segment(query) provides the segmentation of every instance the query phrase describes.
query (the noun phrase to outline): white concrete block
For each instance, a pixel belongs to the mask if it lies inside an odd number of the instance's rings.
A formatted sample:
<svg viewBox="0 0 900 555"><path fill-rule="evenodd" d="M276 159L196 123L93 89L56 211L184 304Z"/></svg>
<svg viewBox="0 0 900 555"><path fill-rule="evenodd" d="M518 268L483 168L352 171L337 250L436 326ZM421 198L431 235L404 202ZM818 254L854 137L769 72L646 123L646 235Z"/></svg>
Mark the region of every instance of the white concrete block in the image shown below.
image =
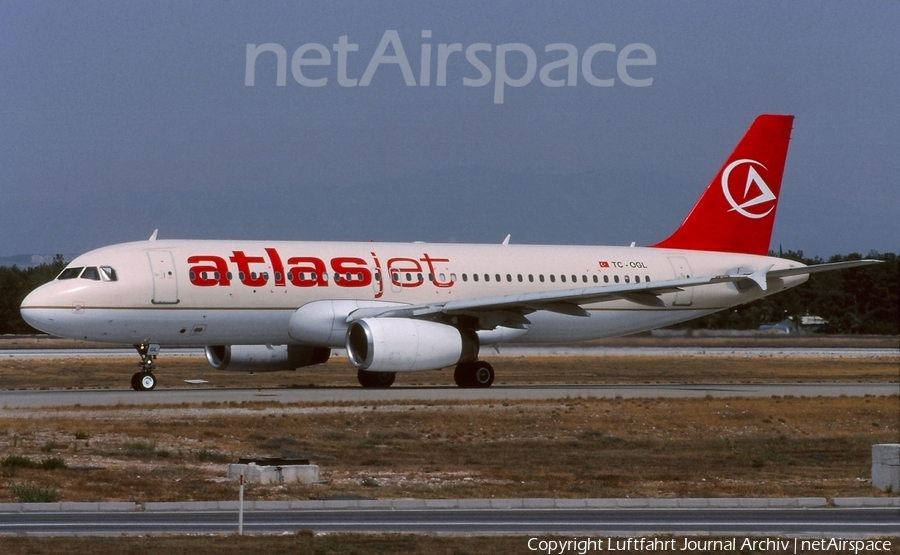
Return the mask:
<svg viewBox="0 0 900 555"><path fill-rule="evenodd" d="M455 499L425 499L425 508L432 509L455 509L458 505L458 501Z"/></svg>
<svg viewBox="0 0 900 555"><path fill-rule="evenodd" d="M359 507L359 500L324 500L324 504L323 509L329 510L338 509L355 509Z"/></svg>
<svg viewBox="0 0 900 555"><path fill-rule="evenodd" d="M97 511L99 507L99 503L95 502L60 502L60 510L64 512L80 512Z"/></svg>
<svg viewBox="0 0 900 555"><path fill-rule="evenodd" d="M260 466L253 463L247 464L229 464L227 470L227 479L236 481L243 472L245 484L259 484L264 485L300 482L305 483L313 483L319 480L319 467L315 465Z"/></svg>
<svg viewBox="0 0 900 555"><path fill-rule="evenodd" d="M361 499L357 501L357 509L392 509L392 500L388 499L377 500L375 499ZM425 500L426 508L428 505L428 500Z"/></svg>
<svg viewBox="0 0 900 555"><path fill-rule="evenodd" d="M587 507L590 508L613 509L618 507L617 500L613 498L588 498L587 501Z"/></svg>
<svg viewBox="0 0 900 555"><path fill-rule="evenodd" d="M137 504L132 502L98 502L98 510L101 511L124 511L122 512L137 511Z"/></svg>
<svg viewBox="0 0 900 555"><path fill-rule="evenodd" d="M307 484L315 482L319 480L319 467L316 465L287 465L279 467L281 470L281 483L289 483L298 482Z"/></svg>
<svg viewBox="0 0 900 555"><path fill-rule="evenodd" d="M619 498L616 500L618 508L645 508L649 506L649 500L644 498Z"/></svg>
<svg viewBox="0 0 900 555"><path fill-rule="evenodd" d="M458 505L459 509L487 509L491 508L491 499L460 499Z"/></svg>
<svg viewBox="0 0 900 555"><path fill-rule="evenodd" d="M313 510L319 510L324 509L325 505L323 500L290 500L290 509Z"/></svg>
<svg viewBox="0 0 900 555"><path fill-rule="evenodd" d="M396 499L392 501L392 509L403 510L425 509L426 507L425 500L421 499Z"/></svg>
<svg viewBox="0 0 900 555"><path fill-rule="evenodd" d="M258 510L277 511L282 511L290 509L290 501L286 500L275 500L273 501L255 501L254 509Z"/></svg>
<svg viewBox="0 0 900 555"><path fill-rule="evenodd" d="M493 509L505 509L524 508L524 499L508 498L490 498L490 507Z"/></svg>
<svg viewBox="0 0 900 555"><path fill-rule="evenodd" d="M568 509L585 508L587 507L587 503L585 499L577 499L561 498L555 500L554 504L556 508Z"/></svg>
<svg viewBox="0 0 900 555"><path fill-rule="evenodd" d="M551 498L524 498L523 501L523 507L526 508L536 509L545 508L555 508L555 499Z"/></svg>
<svg viewBox="0 0 900 555"><path fill-rule="evenodd" d="M145 502L143 505L143 509L145 512L160 511L164 511L183 510L183 503L179 502Z"/></svg>
<svg viewBox="0 0 900 555"><path fill-rule="evenodd" d="M709 508L740 508L740 498L709 498Z"/></svg>
<svg viewBox="0 0 900 555"><path fill-rule="evenodd" d="M836 497L832 499L833 506L840 508L859 507L864 506L864 498L856 497L850 497L842 498Z"/></svg>
<svg viewBox="0 0 900 555"><path fill-rule="evenodd" d="M61 503L23 503L22 506L24 512L56 512L61 510Z"/></svg>
<svg viewBox="0 0 900 555"><path fill-rule="evenodd" d="M664 508L677 508L678 506L679 500L674 498L662 498L660 499L649 499L648 504L649 508L655 508L653 509Z"/></svg>
<svg viewBox="0 0 900 555"><path fill-rule="evenodd" d="M872 446L872 486L882 491L896 493L900 493L900 444L877 444Z"/></svg>

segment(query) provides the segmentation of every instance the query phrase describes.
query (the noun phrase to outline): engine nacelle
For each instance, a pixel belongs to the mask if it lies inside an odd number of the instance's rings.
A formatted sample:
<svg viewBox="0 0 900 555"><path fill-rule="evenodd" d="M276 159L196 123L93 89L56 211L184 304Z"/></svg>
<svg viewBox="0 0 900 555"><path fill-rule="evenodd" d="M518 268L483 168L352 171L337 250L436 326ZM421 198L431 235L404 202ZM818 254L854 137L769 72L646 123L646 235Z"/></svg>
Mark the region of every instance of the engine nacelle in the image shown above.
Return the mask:
<svg viewBox="0 0 900 555"><path fill-rule="evenodd" d="M312 347L297 345L236 345L232 346L208 346L204 348L208 362L214 368L220 370L251 372L266 372L286 370L294 370L301 367L324 363L329 359L331 352L330 348L320 347Z"/></svg>
<svg viewBox="0 0 900 555"><path fill-rule="evenodd" d="M352 313L360 309L399 307L407 306L401 303L369 300L323 300L311 302L299 308L291 317L289 327L289 334L291 338L303 344L339 348L344 346L348 326L347 317Z"/></svg>
<svg viewBox="0 0 900 555"><path fill-rule="evenodd" d="M402 318L369 318L356 321L349 326L346 338L346 347L351 363L362 370L381 372L399 372L437 369L477 359L479 347L477 335L470 330L461 330L451 326L428 321Z"/></svg>

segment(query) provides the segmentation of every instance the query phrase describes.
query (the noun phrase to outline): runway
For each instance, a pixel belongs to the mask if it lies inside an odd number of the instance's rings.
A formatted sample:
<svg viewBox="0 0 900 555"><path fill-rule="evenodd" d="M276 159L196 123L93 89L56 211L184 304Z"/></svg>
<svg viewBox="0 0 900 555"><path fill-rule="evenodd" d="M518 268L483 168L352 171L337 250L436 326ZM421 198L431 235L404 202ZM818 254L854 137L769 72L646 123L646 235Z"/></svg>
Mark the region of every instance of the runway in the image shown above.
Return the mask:
<svg viewBox="0 0 900 555"><path fill-rule="evenodd" d="M161 389L148 392L137 392L129 389L111 390L36 390L0 392L0 408L7 409L82 406L142 405L151 404L196 404L208 402L279 402L283 403L324 402L457 401L492 400L533 400L579 398L673 398L793 396L797 397L876 396L900 395L900 383L828 383L744 384L720 383L716 384L617 384L579 385L504 385L481 389L465 389L454 386L401 386L384 389L371 389L359 387L340 387L264 389L246 388Z"/></svg>
<svg viewBox="0 0 900 555"><path fill-rule="evenodd" d="M753 536L763 534L812 537L896 536L900 531L897 508L817 509L520 509L389 510L373 509L244 511L244 533L290 533L302 530L318 532L381 532L463 534L583 534L591 537L604 536L654 534L688 534ZM40 512L0 513L0 534L33 535L80 535L227 533L237 531L238 511L200 511L107 512Z"/></svg>
<svg viewBox="0 0 900 555"><path fill-rule="evenodd" d="M881 347L661 347L617 347L582 345L500 345L496 351L492 346L484 346L481 355L488 358L495 357L656 357L664 356L673 357L695 356L708 357L769 358L873 358L900 357L900 349ZM137 360L138 356L133 348L52 348L48 349L0 349L0 358L49 359L72 357L85 358L131 358ZM159 357L194 357L201 358L205 356L202 348L162 348ZM345 349L332 349L332 357L347 357Z"/></svg>

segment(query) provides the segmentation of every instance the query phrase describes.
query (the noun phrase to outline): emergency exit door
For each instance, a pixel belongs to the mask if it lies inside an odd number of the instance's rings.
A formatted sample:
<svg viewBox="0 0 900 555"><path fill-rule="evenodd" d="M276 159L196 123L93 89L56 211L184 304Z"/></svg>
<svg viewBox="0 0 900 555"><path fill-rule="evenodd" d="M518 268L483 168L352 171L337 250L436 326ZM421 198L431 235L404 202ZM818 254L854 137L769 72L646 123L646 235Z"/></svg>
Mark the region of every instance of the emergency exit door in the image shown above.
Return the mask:
<svg viewBox="0 0 900 555"><path fill-rule="evenodd" d="M675 279L683 279L690 278L692 274L688 261L685 257L676 256L667 257L673 269ZM686 287L676 293L675 299L673 303L674 306L690 306L692 303L693 287Z"/></svg>

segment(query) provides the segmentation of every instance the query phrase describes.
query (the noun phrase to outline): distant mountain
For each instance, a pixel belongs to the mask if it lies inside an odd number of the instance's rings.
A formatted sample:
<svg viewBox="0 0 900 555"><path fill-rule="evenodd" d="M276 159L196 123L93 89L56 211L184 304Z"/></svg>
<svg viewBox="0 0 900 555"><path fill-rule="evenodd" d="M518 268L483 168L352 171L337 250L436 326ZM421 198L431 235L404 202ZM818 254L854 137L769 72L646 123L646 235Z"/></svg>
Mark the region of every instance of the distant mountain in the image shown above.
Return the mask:
<svg viewBox="0 0 900 555"><path fill-rule="evenodd" d="M514 243L645 245L664 239L680 224L702 192L707 183L687 183L659 173L639 171L611 171L570 174L517 174L481 167L460 167L451 169L414 173L392 179L342 186L302 183L279 186L248 184L245 189L197 190L116 191L93 195L73 187L70 192L53 198L0 205L0 220L21 239L14 243L9 235L0 237L0 252L54 249L77 253L108 244L145 239L158 227L160 238L303 240L359 240L453 242L499 242L509 233ZM887 252L900 243L894 218L866 215L852 206L836 206L822 199L802 198L785 191L776 221L772 245L822 256L871 249ZM826 205L822 211L810 207Z"/></svg>

